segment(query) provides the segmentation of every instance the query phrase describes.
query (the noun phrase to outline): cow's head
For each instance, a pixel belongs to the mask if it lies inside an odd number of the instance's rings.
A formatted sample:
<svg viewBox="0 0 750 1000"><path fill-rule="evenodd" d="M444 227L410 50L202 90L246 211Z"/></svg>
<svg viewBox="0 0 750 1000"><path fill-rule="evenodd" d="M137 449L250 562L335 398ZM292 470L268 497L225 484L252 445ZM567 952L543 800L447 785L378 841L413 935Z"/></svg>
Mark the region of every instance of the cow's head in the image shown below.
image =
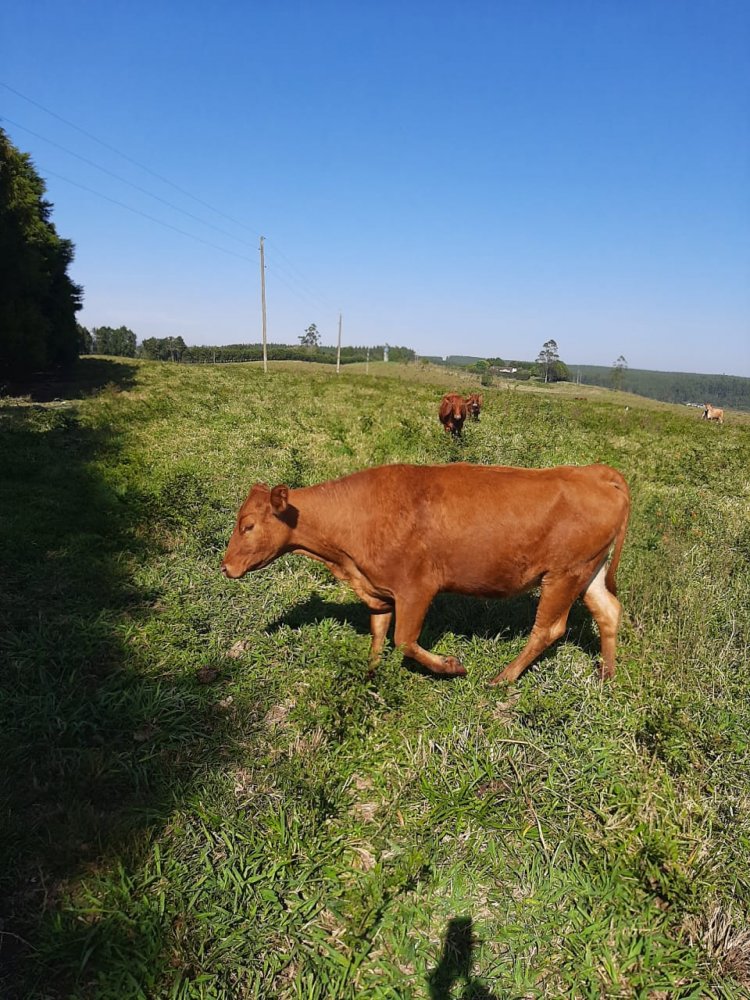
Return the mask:
<svg viewBox="0 0 750 1000"><path fill-rule="evenodd" d="M265 567L286 551L296 519L296 510L289 505L289 488L283 484L270 489L266 484L256 484L251 490L239 511L236 523L221 565L221 572L230 579L243 577L247 572Z"/></svg>
<svg viewBox="0 0 750 1000"><path fill-rule="evenodd" d="M478 415L481 409L482 403L482 396L478 394L471 394L466 401L468 411L474 416Z"/></svg>

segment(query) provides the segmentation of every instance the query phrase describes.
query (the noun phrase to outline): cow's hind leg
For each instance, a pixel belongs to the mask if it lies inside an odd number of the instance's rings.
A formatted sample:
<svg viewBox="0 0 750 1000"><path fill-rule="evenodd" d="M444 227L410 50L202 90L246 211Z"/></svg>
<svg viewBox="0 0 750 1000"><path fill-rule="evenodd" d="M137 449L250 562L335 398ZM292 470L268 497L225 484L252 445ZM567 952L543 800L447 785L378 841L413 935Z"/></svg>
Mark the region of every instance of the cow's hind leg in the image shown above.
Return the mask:
<svg viewBox="0 0 750 1000"><path fill-rule="evenodd" d="M566 576L553 579L545 577L542 582L541 593L534 625L529 639L524 649L504 670L489 681L491 685L514 682L528 666L552 644L565 633L568 615L572 605L579 593L582 585L579 576Z"/></svg>
<svg viewBox="0 0 750 1000"><path fill-rule="evenodd" d="M466 670L457 658L430 653L418 644L418 640L427 610L434 594L398 598L397 595L395 607L396 621L394 633L394 640L397 647L401 649L403 655L412 659L432 672L437 674L461 676L466 674Z"/></svg>
<svg viewBox="0 0 750 1000"><path fill-rule="evenodd" d="M393 617L393 610L389 609L384 611L377 611L371 610L370 619L370 631L372 638L369 660L369 668L370 674L375 669L384 645L385 639Z"/></svg>
<svg viewBox="0 0 750 1000"><path fill-rule="evenodd" d="M597 623L600 636L602 662L601 667L601 675L603 679L613 677L615 670L615 655L616 637L621 617L621 605L617 598L610 592L605 583L606 562L599 569L589 584L583 595L583 601Z"/></svg>

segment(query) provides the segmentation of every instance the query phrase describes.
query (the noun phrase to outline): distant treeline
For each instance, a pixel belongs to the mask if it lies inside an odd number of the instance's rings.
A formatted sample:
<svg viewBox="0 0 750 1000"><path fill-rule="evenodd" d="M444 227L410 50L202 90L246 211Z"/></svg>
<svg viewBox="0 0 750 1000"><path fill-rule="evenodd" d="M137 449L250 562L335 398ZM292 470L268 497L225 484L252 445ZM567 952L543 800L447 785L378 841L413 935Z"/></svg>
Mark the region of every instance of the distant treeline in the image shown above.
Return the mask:
<svg viewBox="0 0 750 1000"><path fill-rule="evenodd" d="M573 381L610 388L614 387L660 401L675 403L705 403L750 411L750 378L738 376L656 371L613 366L566 365L558 359L545 368L539 361L510 360L497 357L484 359L462 355L451 355L446 357L420 355L419 360L452 367L463 367L480 377L483 384L488 385L496 378L519 380ZM89 330L77 324L79 353L98 353L195 364L261 361L263 356L262 343L187 346L182 337L147 338L137 345L135 333L126 327L100 327ZM336 348L332 346L269 343L266 348L269 361L312 361L331 365L336 363ZM383 360L386 345L346 346L341 348L341 364ZM398 362L414 362L418 356L412 348L387 345L389 361Z"/></svg>
<svg viewBox="0 0 750 1000"><path fill-rule="evenodd" d="M495 377L520 381L526 381L533 377L544 377L544 370L535 362L503 359L498 357L486 359L478 358L473 356L451 355L447 357L420 355L420 360L447 367L461 367L481 377L483 384L489 385ZM548 381L559 381L569 379L570 375L567 367L563 362L557 361L548 370Z"/></svg>
<svg viewBox="0 0 750 1000"><path fill-rule="evenodd" d="M444 358L441 356L436 356L420 355L421 360L440 365L455 367L467 367L479 362L486 360L476 356L450 355Z"/></svg>
<svg viewBox="0 0 750 1000"><path fill-rule="evenodd" d="M157 337L146 338L137 345L136 333L126 327L96 327L89 330L79 324L78 329L80 354L103 354L182 363L221 363L259 361L263 358L262 343L197 346L188 346L181 336ZM336 364L337 348L318 345L305 346L268 343L267 356L271 361L289 360L312 361L328 364ZM341 346L341 364L383 360L386 345L369 346ZM388 359L395 362L415 361L415 352L409 348L388 345Z"/></svg>
<svg viewBox="0 0 750 1000"><path fill-rule="evenodd" d="M187 346L180 356L174 359L186 363L215 363L255 361L262 360L263 354L262 344L237 344L218 346ZM277 344L267 344L267 356L269 360L289 360L312 361L329 364L336 364L337 347L316 346L312 347ZM384 344L371 347L342 347L340 358L342 364L347 364L367 361L369 351L369 359L373 361L383 360L384 352ZM413 361L416 353L410 348L389 346L388 351L389 360L403 362ZM143 349L142 356L149 356ZM148 342L144 341L143 348L145 349Z"/></svg>
<svg viewBox="0 0 750 1000"><path fill-rule="evenodd" d="M750 378L738 376L654 371L629 368L622 373L622 389L636 394L666 402L701 404L705 402L750 411ZM580 379L580 383L609 387L613 385L613 369L604 366L570 365L570 376L572 380Z"/></svg>

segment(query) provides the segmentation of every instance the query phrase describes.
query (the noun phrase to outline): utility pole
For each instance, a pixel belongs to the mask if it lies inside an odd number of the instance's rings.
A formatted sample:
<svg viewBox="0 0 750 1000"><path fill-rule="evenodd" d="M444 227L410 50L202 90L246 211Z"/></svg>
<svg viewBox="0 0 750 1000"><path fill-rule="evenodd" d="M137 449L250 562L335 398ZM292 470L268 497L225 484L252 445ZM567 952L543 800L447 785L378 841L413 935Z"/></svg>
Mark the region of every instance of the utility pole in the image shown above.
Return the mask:
<svg viewBox="0 0 750 1000"><path fill-rule="evenodd" d="M338 375L340 372L340 360L341 344L342 322L342 315L340 312L339 318L338 331L337 354L336 371Z"/></svg>
<svg viewBox="0 0 750 1000"><path fill-rule="evenodd" d="M370 373L369 372L370 347L367 348L366 359L366 374Z"/></svg>
<svg viewBox="0 0 750 1000"><path fill-rule="evenodd" d="M262 315L262 333L263 355L263 364L264 374L268 371L267 360L266 327L266 306L265 283L264 246L264 237L260 236L260 257L261 279Z"/></svg>

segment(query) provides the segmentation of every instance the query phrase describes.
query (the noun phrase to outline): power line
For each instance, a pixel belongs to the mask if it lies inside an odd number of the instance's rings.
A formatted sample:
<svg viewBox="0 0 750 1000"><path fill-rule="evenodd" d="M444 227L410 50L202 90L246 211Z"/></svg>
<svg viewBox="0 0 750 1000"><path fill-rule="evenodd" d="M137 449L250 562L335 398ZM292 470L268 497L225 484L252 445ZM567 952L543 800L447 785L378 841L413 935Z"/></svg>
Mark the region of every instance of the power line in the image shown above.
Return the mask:
<svg viewBox="0 0 750 1000"><path fill-rule="evenodd" d="M306 300L308 304L312 304L316 308L320 309L320 301L317 302L301 288L296 288L285 279L283 272L271 267L266 262L266 270L272 272L277 280L278 280L297 297L301 300Z"/></svg>
<svg viewBox="0 0 750 1000"><path fill-rule="evenodd" d="M225 213L124 152L118 148L65 118L0 79L0 86L38 108L47 114L121 157L216 214L242 228L259 236L258 232L243 222ZM91 160L28 128L5 117L5 120L101 171L196 221L248 246L252 244L204 220ZM309 300L316 299L318 306L333 308L330 302L313 290L303 275L281 251L275 241L269 241L275 254L288 264L286 269L277 261L272 269L280 281L295 294ZM45 172L165 227L227 254L246 260L252 259L205 240L82 184L49 170ZM281 274L285 269L292 281L303 287L301 291L293 287Z"/></svg>
<svg viewBox="0 0 750 1000"><path fill-rule="evenodd" d="M91 167L93 167L109 177L113 177L117 180L140 192L168 207L203 225L215 230L216 232L235 240L247 247L255 248L253 244L244 239L240 236L236 236L227 229L222 229L221 226L216 226L211 222L205 220L181 207L153 192L120 175L85 156L75 152L75 150L69 149L53 139L51 139L44 135L29 128L28 126L9 118L5 115L0 120L7 122L17 128L22 129L35 137L44 141L68 154L69 156L73 156L77 159ZM324 305L328 307L330 304L314 292L308 285L306 290L302 288L302 295L307 293ZM279 272L285 270L281 267L276 265L271 268L287 287L297 294L300 294L288 282L284 281ZM275 244L273 244L275 253L285 260L287 260ZM299 270L289 261L289 266L294 270ZM294 274L289 274L293 281L300 279L295 279ZM94 189L89 189L95 195L100 193L92 190ZM73 181L68 181L72 184L79 182ZM60 180L68 180L64 176ZM105 195L99 195L102 197L108 197ZM84 187L80 183L79 187ZM118 202L117 204L123 204Z"/></svg>
<svg viewBox="0 0 750 1000"><path fill-rule="evenodd" d="M1 86L72 128L111 151L170 186L212 211L239 226L259 236L260 234L244 223L226 214L152 169L125 153L121 150L65 118L2 81L0 81Z"/></svg>
<svg viewBox="0 0 750 1000"><path fill-rule="evenodd" d="M203 239L127 204L102 193L79 182L70 179L54 171L44 168L45 175L53 176L68 183L140 216L144 217L150 221L169 229L221 252L249 262L255 263L251 258Z"/></svg>
<svg viewBox="0 0 750 1000"><path fill-rule="evenodd" d="M55 141L3 115L1 120L9 123L15 127L19 128L59 149L92 167L171 208L176 211L249 247L255 246L248 241L197 216L139 185L106 168L88 158L83 156Z"/></svg>
<svg viewBox="0 0 750 1000"><path fill-rule="evenodd" d="M293 272L291 276L301 284L306 286L311 295L318 299L319 303L325 307L331 309L333 308L332 303L324 297L317 294L300 270L283 254L277 245L274 240L266 240L271 247L274 253L287 263L288 267ZM293 275L296 270L297 278Z"/></svg>
<svg viewBox="0 0 750 1000"><path fill-rule="evenodd" d="M333 309L331 303L310 289L305 287L301 282L292 275L290 275L291 279L296 282L299 287L296 288L283 278L284 271L276 261L274 265L269 268L281 282L296 295L307 300L317 308ZM270 240L266 240L266 244L273 246ZM274 252L278 253L277 248Z"/></svg>
<svg viewBox="0 0 750 1000"><path fill-rule="evenodd" d="M47 168L43 168L45 175L52 176L129 211L157 224L221 252L252 263L252 258L220 246L155 217L137 208L94 189L80 182L73 180ZM302 290L297 289L286 280L281 271L266 264L266 269L273 271L277 280L281 281L291 292L301 298L312 302L311 297Z"/></svg>
<svg viewBox="0 0 750 1000"><path fill-rule="evenodd" d="M125 209L154 223L223 253L254 264L252 258L220 246L155 217L139 209L120 201L77 181L73 180L47 168L43 168L45 175L49 175ZM312 299L301 290L294 288L284 277L281 271L270 268L265 264L266 270L272 270L277 280L281 281L291 292L301 298L312 302Z"/></svg>

